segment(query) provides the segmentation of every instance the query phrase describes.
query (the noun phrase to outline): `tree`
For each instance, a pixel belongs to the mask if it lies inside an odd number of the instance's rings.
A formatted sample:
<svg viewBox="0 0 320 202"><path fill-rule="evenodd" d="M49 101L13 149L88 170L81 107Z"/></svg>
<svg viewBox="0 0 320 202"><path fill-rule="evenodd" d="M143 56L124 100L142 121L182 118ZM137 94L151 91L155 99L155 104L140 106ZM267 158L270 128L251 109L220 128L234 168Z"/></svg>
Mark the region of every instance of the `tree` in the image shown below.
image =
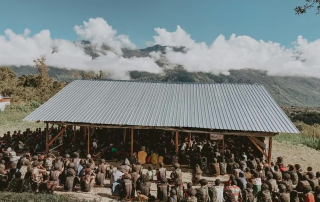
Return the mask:
<svg viewBox="0 0 320 202"><path fill-rule="evenodd" d="M308 11L307 10L311 9L315 7L317 11L317 12L315 13L320 14L320 0L305 0L306 2L305 4L301 6L297 6L294 10L297 15L304 14Z"/></svg>
<svg viewBox="0 0 320 202"><path fill-rule="evenodd" d="M5 85L10 86L14 85L14 83L16 75L14 71L9 67L1 67L0 70L0 81L4 83Z"/></svg>
<svg viewBox="0 0 320 202"><path fill-rule="evenodd" d="M47 72L49 70L45 62L46 62L46 58L45 56L41 56L41 57L33 61L35 64L35 66L38 70L38 87L46 87L49 82L50 84L50 78Z"/></svg>

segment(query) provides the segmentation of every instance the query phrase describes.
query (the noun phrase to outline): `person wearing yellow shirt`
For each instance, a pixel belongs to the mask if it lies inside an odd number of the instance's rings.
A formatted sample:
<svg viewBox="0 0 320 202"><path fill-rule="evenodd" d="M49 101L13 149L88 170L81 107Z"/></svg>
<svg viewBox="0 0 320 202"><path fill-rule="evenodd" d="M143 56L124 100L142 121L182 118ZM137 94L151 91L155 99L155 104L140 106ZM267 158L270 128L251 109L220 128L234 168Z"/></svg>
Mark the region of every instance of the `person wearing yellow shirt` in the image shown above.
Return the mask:
<svg viewBox="0 0 320 202"><path fill-rule="evenodd" d="M142 146L141 149L142 150L138 152L138 159L141 163L141 165L145 164L146 162L147 153L145 151L145 146Z"/></svg>

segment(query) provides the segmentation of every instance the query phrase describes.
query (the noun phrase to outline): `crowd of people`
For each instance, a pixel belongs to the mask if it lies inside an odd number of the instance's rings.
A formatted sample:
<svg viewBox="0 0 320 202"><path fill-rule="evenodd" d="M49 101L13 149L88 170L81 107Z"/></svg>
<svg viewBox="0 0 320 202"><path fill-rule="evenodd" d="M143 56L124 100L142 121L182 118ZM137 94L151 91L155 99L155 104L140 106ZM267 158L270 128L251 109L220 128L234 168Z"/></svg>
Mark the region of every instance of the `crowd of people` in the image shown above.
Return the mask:
<svg viewBox="0 0 320 202"><path fill-rule="evenodd" d="M180 201L199 202L288 202L320 202L320 172L315 172L310 166L304 172L299 164L291 165L285 165L284 159L279 156L275 162L268 163L246 138L238 137L231 137L226 140L225 149L217 142L210 141L204 137L194 136L190 139L182 136L180 140L178 155L176 154L173 136L156 130L149 134L137 134L134 144L135 151L131 154L130 145L125 143L122 132L110 131L114 135L102 135L107 132L101 129L91 130L90 154L86 154L86 135L81 129L76 131L66 130L64 137L53 144L60 146L58 153L45 153L45 141L46 133L39 128L35 131L27 130L22 133L18 132L4 134L1 138L0 165L0 190L14 192L52 193L59 188L69 192L76 191L89 192L96 186L108 187L111 191L111 197L123 200L156 201L163 201L176 202ZM187 173L182 171L182 165L192 169L192 177L190 181L185 181ZM50 134L51 136L61 129L51 129ZM174 166L174 171L167 170L166 165ZM156 184L156 190L151 189L152 182ZM108 178L110 183L105 184Z"/></svg>

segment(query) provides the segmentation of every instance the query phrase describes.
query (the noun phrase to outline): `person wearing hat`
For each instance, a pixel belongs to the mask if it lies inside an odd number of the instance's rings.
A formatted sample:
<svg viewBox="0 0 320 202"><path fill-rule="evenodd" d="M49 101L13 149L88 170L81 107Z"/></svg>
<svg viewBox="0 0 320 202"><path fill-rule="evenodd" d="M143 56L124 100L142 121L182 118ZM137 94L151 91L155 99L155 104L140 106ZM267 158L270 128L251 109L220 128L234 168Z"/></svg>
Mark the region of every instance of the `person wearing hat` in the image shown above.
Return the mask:
<svg viewBox="0 0 320 202"><path fill-rule="evenodd" d="M146 162L147 153L145 151L145 146L142 146L141 149L142 150L138 152L138 159L141 163L141 165L144 165Z"/></svg>

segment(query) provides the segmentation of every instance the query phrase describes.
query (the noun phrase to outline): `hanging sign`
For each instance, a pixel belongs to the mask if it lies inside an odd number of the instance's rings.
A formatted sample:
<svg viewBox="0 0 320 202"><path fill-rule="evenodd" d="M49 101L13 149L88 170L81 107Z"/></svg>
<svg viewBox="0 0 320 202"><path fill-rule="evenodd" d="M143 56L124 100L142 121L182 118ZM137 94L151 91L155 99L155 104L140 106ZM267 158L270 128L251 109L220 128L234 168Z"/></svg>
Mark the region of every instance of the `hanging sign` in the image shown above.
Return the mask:
<svg viewBox="0 0 320 202"><path fill-rule="evenodd" d="M217 134L210 134L210 140L223 140L224 136L225 135Z"/></svg>

